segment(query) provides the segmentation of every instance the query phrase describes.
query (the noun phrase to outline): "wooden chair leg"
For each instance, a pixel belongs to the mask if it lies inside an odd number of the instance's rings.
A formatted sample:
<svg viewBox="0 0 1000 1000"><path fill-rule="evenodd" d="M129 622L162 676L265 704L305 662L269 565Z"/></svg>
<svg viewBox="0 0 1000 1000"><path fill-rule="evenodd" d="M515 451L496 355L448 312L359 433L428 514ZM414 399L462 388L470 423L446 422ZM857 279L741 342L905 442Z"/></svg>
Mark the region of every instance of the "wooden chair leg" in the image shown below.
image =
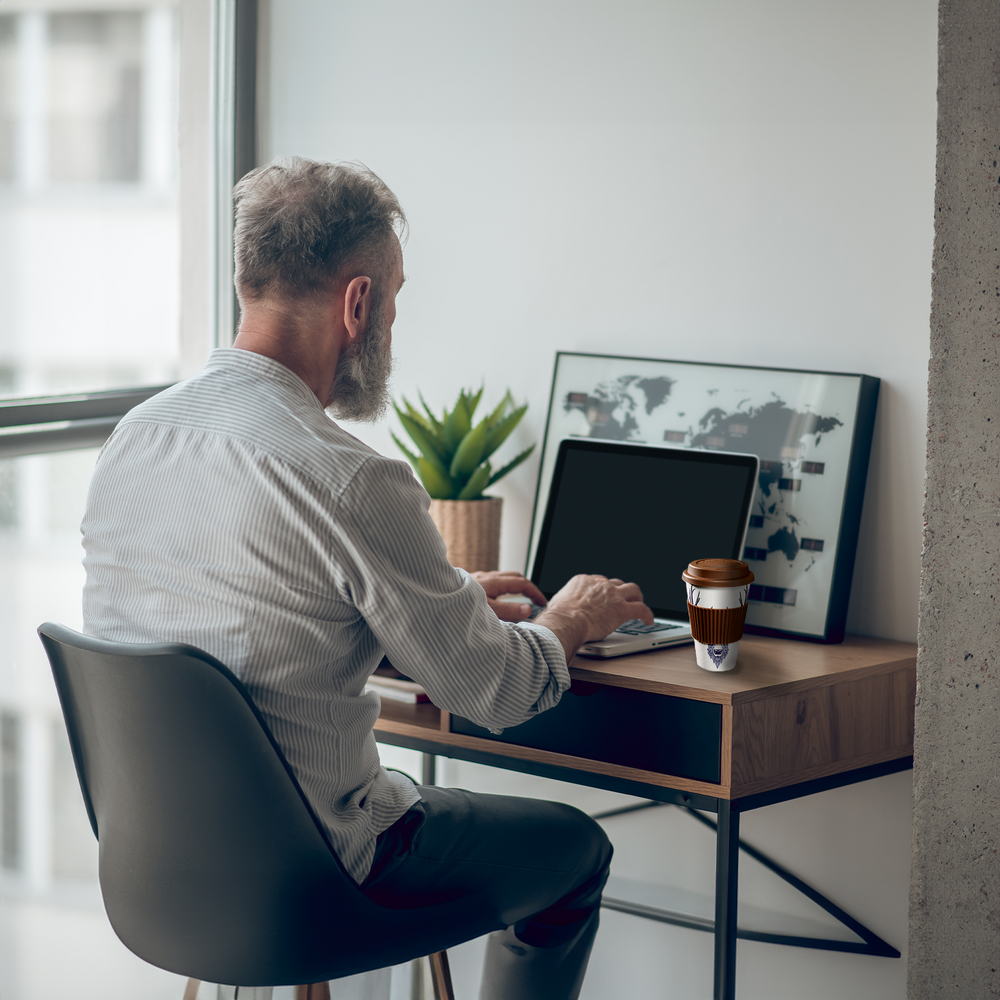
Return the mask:
<svg viewBox="0 0 1000 1000"><path fill-rule="evenodd" d="M183 1000L197 1000L197 996L201 983L201 981L189 978L187 982L183 996Z"/></svg>
<svg viewBox="0 0 1000 1000"><path fill-rule="evenodd" d="M318 983L300 985L296 987L295 1000L331 1000L331 995L329 982L320 982Z"/></svg>
<svg viewBox="0 0 1000 1000"><path fill-rule="evenodd" d="M431 954L428 958L431 969L435 1000L455 1000L448 959L446 950Z"/></svg>

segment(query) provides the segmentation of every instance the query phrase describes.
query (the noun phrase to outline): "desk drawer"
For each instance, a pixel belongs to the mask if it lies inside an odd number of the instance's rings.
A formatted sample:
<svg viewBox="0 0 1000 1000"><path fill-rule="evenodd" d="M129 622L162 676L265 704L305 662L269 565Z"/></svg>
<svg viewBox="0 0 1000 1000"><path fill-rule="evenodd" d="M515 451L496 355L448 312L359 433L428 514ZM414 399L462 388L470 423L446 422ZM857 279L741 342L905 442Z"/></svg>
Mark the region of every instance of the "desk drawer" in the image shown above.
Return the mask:
<svg viewBox="0 0 1000 1000"><path fill-rule="evenodd" d="M451 731L480 738L714 783L720 783L722 705L627 689L605 686L586 694L567 693L555 707L498 736L459 716L451 715Z"/></svg>

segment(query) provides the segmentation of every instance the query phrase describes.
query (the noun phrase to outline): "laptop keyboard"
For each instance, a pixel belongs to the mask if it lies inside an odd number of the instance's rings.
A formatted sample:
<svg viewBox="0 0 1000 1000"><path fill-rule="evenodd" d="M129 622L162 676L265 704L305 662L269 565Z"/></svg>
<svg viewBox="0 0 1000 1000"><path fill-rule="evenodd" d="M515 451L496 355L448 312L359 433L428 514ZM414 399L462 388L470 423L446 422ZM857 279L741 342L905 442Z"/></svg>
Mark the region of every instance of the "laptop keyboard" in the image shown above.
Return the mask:
<svg viewBox="0 0 1000 1000"><path fill-rule="evenodd" d="M655 622L651 625L647 625L638 619L627 621L617 628L617 632L624 633L630 635L638 635L669 630L676 629L681 626L664 622Z"/></svg>
<svg viewBox="0 0 1000 1000"><path fill-rule="evenodd" d="M678 625L656 620L653 625L646 625L639 619L633 619L622 624L616 631L622 633L630 635L639 635L677 629ZM544 606L531 604L531 613L526 620L531 621L535 619L539 613L545 610Z"/></svg>

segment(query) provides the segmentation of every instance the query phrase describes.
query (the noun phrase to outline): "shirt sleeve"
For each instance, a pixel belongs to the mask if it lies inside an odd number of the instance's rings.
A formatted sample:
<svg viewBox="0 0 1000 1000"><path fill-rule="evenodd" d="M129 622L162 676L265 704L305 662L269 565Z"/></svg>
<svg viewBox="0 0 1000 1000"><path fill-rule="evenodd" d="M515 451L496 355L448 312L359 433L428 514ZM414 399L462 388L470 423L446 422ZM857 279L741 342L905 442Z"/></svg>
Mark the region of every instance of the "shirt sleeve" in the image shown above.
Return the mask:
<svg viewBox="0 0 1000 1000"><path fill-rule="evenodd" d="M555 705L571 684L562 645L549 629L531 623L502 623L489 607L484 590L469 574L448 564L444 543L428 513L429 497L405 463L374 456L362 465L341 497L337 511L338 563L346 598L356 607L396 668L421 683L436 706L460 715L497 733Z"/></svg>

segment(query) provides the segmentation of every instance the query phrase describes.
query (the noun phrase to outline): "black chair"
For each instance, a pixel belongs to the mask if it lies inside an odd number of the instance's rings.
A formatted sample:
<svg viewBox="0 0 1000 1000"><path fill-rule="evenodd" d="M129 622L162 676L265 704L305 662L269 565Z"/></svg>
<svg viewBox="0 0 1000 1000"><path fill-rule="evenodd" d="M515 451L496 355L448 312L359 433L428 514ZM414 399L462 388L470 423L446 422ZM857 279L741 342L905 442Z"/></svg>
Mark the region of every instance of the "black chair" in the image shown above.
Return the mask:
<svg viewBox="0 0 1000 1000"><path fill-rule="evenodd" d="M113 929L126 947L148 963L195 980L246 987L315 984L431 955L438 997L451 996L444 949L498 928L498 918L484 902L467 898L414 909L388 909L368 900L344 869L283 755L241 682L217 660L192 646L180 644L122 644L93 639L51 622L38 630L50 660L89 817L99 844L99 875L105 906ZM326 990L315 987L300 995L321 996Z"/></svg>

